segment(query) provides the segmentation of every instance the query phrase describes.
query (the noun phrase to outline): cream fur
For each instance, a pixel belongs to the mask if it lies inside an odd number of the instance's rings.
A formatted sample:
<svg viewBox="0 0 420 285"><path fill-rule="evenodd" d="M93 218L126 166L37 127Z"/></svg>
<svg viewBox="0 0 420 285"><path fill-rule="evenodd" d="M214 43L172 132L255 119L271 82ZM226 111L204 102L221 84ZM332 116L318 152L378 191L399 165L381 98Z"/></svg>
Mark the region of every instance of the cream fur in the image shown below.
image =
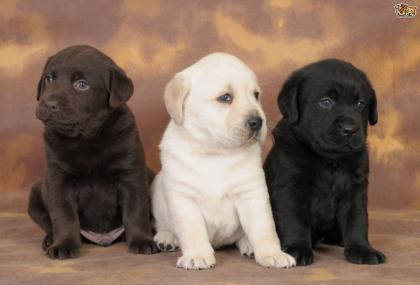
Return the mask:
<svg viewBox="0 0 420 285"><path fill-rule="evenodd" d="M260 145L267 135L266 119L259 101L254 98L254 91L260 91L255 75L247 66L234 56L222 53L216 53L207 56L175 76L167 86L165 93L165 104L172 118L164 134L160 145L162 168L152 184L152 205L157 233L154 238L158 244L169 245L173 248L180 245L182 252L182 257L178 259L177 266L188 269L206 269L215 265L214 249L235 242L242 255L251 256L254 252L257 263L267 267L290 267L295 265L295 259L280 250L280 243L276 234L262 165ZM258 115L264 119L263 127L258 137L250 137L245 123L249 115ZM227 92L234 96L232 104L220 103L215 99Z"/></svg>

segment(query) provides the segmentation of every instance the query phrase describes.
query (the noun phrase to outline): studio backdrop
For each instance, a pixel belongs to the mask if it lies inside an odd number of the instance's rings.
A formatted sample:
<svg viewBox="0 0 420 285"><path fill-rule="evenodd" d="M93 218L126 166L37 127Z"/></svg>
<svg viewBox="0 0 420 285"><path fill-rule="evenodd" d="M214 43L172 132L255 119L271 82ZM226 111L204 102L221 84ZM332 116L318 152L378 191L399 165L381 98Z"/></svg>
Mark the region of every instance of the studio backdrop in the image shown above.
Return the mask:
<svg viewBox="0 0 420 285"><path fill-rule="evenodd" d="M370 190L370 207L397 209L420 207L420 96L419 92L420 70L420 16L400 15L395 7L397 1L282 1L258 1L254 0L222 1L203 0L119 1L104 0L90 1L65 1L43 0L24 1L2 0L0 12L0 192L13 191L28 191L33 182L39 179L45 170L45 162L42 138L42 124L35 118L36 86L46 59L57 51L70 45L89 44L105 52L124 68L134 82L135 92L129 104L135 115L149 166L156 171L160 168L158 144L169 118L163 103L163 92L165 85L175 73L190 65L206 54L221 51L235 54L255 71L263 91L262 101L271 129L281 117L275 100L283 82L292 71L308 63L326 58L337 58L349 61L367 73L378 95L379 123L370 129L369 142L371 165ZM266 154L272 143L269 137L264 147Z"/></svg>

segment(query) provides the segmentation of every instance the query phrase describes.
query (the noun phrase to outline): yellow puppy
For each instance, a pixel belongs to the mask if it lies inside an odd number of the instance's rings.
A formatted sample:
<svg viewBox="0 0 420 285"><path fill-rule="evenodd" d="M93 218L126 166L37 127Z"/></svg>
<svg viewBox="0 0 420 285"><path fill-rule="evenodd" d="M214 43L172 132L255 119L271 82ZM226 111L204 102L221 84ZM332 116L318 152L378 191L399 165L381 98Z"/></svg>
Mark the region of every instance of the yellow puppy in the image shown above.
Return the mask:
<svg viewBox="0 0 420 285"><path fill-rule="evenodd" d="M167 85L164 97L166 106L171 118L160 145L162 168L152 185L153 211L157 233L153 239L162 250L174 250L179 244L183 255L178 259L177 266L187 269L205 269L215 266L214 248L235 243L242 254L251 257L255 255L256 262L265 267L290 267L295 265L295 259L281 251L273 220L261 159L261 144L267 133L266 118L260 104L260 90L255 74L242 62L230 54L216 53L207 56L176 75Z"/></svg>

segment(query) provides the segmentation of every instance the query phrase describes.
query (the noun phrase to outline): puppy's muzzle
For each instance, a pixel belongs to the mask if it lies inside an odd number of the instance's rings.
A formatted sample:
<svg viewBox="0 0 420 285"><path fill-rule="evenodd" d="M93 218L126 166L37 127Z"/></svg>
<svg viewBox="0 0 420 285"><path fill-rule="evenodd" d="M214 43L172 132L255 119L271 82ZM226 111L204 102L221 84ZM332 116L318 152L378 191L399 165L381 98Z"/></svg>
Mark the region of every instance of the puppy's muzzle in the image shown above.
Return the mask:
<svg viewBox="0 0 420 285"><path fill-rule="evenodd" d="M359 126L358 126L355 124L347 123L343 123L345 124L341 124L339 128L340 128L340 132L342 136L346 137L350 137L354 135L359 130Z"/></svg>
<svg viewBox="0 0 420 285"><path fill-rule="evenodd" d="M41 102L42 109L43 108L44 108L49 112L53 113L54 112L58 112L59 110L59 105L57 101L55 100L48 100Z"/></svg>
<svg viewBox="0 0 420 285"><path fill-rule="evenodd" d="M263 120L261 117L257 116L251 116L247 119L246 124L247 128L249 129L252 136L255 136L261 130L263 122Z"/></svg>
<svg viewBox="0 0 420 285"><path fill-rule="evenodd" d="M36 114L37 118L43 121L49 120L62 121L69 121L69 116L73 113L69 105L67 98L65 98L65 94L61 93L53 93L51 94L44 94L38 103L36 110Z"/></svg>
<svg viewBox="0 0 420 285"><path fill-rule="evenodd" d="M39 103L36 110L36 114L37 118L43 121L49 119L52 114L55 113L59 112L60 109L59 104L56 100L50 99L44 99L39 102Z"/></svg>
<svg viewBox="0 0 420 285"><path fill-rule="evenodd" d="M252 131L254 132L258 132L261 129L263 121L261 117L257 116L253 116L249 117L246 123L247 123L247 127Z"/></svg>

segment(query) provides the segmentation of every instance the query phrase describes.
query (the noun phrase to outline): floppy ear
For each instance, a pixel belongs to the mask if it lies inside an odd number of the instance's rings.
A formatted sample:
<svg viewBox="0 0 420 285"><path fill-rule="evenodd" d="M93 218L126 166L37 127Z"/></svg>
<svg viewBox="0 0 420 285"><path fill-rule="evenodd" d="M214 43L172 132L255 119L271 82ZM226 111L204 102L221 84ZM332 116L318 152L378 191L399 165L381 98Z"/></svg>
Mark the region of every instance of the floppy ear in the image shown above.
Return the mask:
<svg viewBox="0 0 420 285"><path fill-rule="evenodd" d="M38 82L37 87L37 94L36 98L38 102L39 100L44 87L44 73L46 69L52 58L53 57L49 57L47 61L44 66L41 76L41 77Z"/></svg>
<svg viewBox="0 0 420 285"><path fill-rule="evenodd" d="M176 124L181 125L183 118L183 109L185 98L189 91L189 84L188 80L181 75L177 73L166 86L164 94L164 100L166 108L169 114Z"/></svg>
<svg viewBox="0 0 420 285"><path fill-rule="evenodd" d="M300 84L303 78L300 72L292 74L287 80L283 86L278 97L277 103L282 114L285 119L292 123L297 122L299 117L298 102L298 97Z"/></svg>
<svg viewBox="0 0 420 285"><path fill-rule="evenodd" d="M376 124L378 120L377 105L377 100L375 91L371 87L371 100L370 98L368 109L369 113L368 117L370 125L374 125Z"/></svg>
<svg viewBox="0 0 420 285"><path fill-rule="evenodd" d="M131 79L127 76L123 70L117 67L112 67L109 71L109 81L108 85L109 97L108 105L112 108L115 108L123 104L128 101L133 94L134 88Z"/></svg>

